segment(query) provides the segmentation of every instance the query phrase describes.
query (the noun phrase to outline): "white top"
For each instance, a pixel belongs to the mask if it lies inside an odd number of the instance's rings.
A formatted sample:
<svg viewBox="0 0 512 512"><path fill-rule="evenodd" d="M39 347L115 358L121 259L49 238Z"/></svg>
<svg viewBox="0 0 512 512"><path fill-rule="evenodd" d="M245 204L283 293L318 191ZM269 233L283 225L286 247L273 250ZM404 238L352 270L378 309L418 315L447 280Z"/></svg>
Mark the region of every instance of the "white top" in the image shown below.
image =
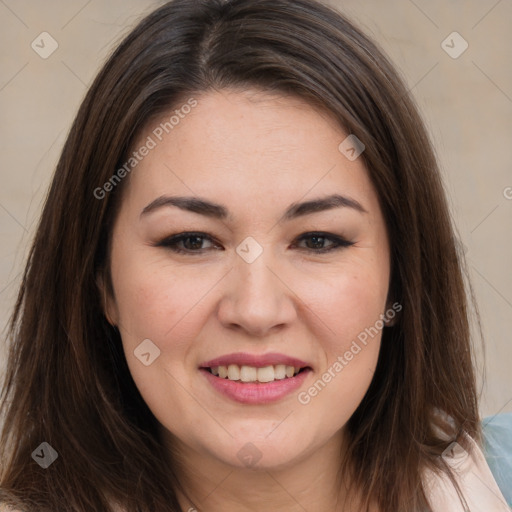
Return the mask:
<svg viewBox="0 0 512 512"><path fill-rule="evenodd" d="M452 443L442 457L455 470L462 495L467 503L467 507L464 506L454 486L448 476L444 473L439 476L430 471L425 471L425 485L432 508L434 512L508 512L512 510L508 505L493 476L482 451L473 438L465 436L473 447L471 457L458 443Z"/></svg>

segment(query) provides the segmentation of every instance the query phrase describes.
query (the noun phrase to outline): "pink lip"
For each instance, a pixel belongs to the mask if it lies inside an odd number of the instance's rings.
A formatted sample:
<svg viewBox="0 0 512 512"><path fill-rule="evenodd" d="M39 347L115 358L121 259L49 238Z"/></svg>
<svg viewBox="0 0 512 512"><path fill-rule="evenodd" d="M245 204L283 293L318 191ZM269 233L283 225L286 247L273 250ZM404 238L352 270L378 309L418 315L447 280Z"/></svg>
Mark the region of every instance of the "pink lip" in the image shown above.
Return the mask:
<svg viewBox="0 0 512 512"><path fill-rule="evenodd" d="M285 365L303 368L308 366L311 367L309 364L301 360L278 353L271 353L260 355L255 355L247 353L234 353L222 356L200 364L200 368L209 368L219 366L227 366L230 364L235 364L239 366L245 365L259 368L272 365Z"/></svg>
<svg viewBox="0 0 512 512"><path fill-rule="evenodd" d="M200 371L216 391L237 402L247 404L265 404L275 402L288 395L299 388L312 370L308 368L302 371L293 377L266 383L244 383L227 379L223 379L214 375L207 370L203 368Z"/></svg>

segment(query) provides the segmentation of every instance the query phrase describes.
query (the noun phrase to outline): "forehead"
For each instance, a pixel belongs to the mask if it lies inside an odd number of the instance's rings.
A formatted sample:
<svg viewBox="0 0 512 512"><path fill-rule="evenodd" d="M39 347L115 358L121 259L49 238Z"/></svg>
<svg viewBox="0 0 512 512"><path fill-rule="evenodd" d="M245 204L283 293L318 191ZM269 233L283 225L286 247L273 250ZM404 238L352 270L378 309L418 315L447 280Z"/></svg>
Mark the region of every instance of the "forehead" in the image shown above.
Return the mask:
<svg viewBox="0 0 512 512"><path fill-rule="evenodd" d="M207 92L184 99L163 115L147 124L134 145L135 151L145 145L152 146L130 174L129 195L143 197L148 201L163 193L174 193L215 197L225 203L239 201L240 205L264 208L266 197L289 203L303 198L310 194L316 196L336 191L359 197L368 203L375 200L375 194L362 158L351 161L340 151L339 146L348 137L333 116L297 97L272 94L257 90L223 90Z"/></svg>

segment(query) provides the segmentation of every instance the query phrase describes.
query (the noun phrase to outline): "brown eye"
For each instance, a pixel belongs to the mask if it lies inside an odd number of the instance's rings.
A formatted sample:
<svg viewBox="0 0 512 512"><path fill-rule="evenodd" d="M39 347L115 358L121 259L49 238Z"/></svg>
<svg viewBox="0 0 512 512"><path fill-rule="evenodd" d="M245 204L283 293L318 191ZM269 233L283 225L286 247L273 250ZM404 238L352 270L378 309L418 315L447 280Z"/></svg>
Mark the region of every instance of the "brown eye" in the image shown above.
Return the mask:
<svg viewBox="0 0 512 512"><path fill-rule="evenodd" d="M186 232L168 237L156 244L156 246L169 248L171 250L178 253L199 254L203 253L206 250L210 250L215 245L212 237L204 233ZM208 241L211 245L207 248L203 244Z"/></svg>
<svg viewBox="0 0 512 512"><path fill-rule="evenodd" d="M186 250L193 250L202 249L202 246L204 239L203 237L195 235L191 236L189 236L182 238L183 245Z"/></svg>
<svg viewBox="0 0 512 512"><path fill-rule="evenodd" d="M308 233L301 235L298 239L300 242L305 241L307 247L300 247L313 252L320 253L324 253L353 245L354 243L346 240L336 235L322 232L317 232L313 233ZM294 246L299 247L296 243ZM329 242L327 246L325 242Z"/></svg>

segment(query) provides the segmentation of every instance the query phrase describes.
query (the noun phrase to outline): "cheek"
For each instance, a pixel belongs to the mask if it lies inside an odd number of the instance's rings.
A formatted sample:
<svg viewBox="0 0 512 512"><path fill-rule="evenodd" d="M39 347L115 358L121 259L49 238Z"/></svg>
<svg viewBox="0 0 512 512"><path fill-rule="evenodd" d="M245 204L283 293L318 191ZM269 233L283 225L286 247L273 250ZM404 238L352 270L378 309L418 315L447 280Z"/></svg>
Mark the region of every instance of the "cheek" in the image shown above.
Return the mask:
<svg viewBox="0 0 512 512"><path fill-rule="evenodd" d="M208 283L211 279L203 280L187 277L175 270L166 269L153 270L149 267L145 269L140 266L134 267L132 272L127 266L125 275L129 276L118 284L117 300L121 325L124 327L130 339L152 339L160 346L165 344L165 340L173 338L173 349L179 348L192 333L186 333L195 325L189 320L201 310L200 298L205 294Z"/></svg>
<svg viewBox="0 0 512 512"><path fill-rule="evenodd" d="M374 282L367 273L364 279L360 276L342 277L331 286L317 288L317 292L309 297L311 308L322 321L322 333L315 338L324 355L323 363L309 386L302 390L297 399L311 417L321 417L325 435L334 433L339 427L345 424L361 402L371 382L377 363L383 326L381 316L384 312L387 288L371 286Z"/></svg>
<svg viewBox="0 0 512 512"><path fill-rule="evenodd" d="M316 331L315 341L323 354L323 359L315 380L299 397L299 403L325 418L326 424L333 426L345 423L360 403L370 384L377 364L383 327L382 315L385 311L386 304L388 275L385 268L378 266L367 264L352 264L343 271L339 271L320 280L305 282L301 292L308 306L310 319L317 318L319 327Z"/></svg>
<svg viewBox="0 0 512 512"><path fill-rule="evenodd" d="M177 418L185 418L190 407L191 398L187 390L191 388L190 377L186 370L189 356L203 324L204 308L201 299L213 285L215 279L198 276L194 277L165 265L155 265L148 261L143 265L134 258L118 259L117 277L114 283L120 320L119 325L125 355L130 372L137 387L147 405L160 422L164 423L176 430L181 423ZM136 355L141 353L138 347L148 338L160 351L158 356L147 367ZM169 409L174 411L172 418L167 417Z"/></svg>
<svg viewBox="0 0 512 512"><path fill-rule="evenodd" d="M357 338L368 328L374 325L384 311L386 298L386 291L370 286L368 282L360 280L354 280L344 289L345 293L338 298L337 304L339 305L336 317L336 329L343 333L344 344Z"/></svg>
<svg viewBox="0 0 512 512"><path fill-rule="evenodd" d="M174 310L178 303L176 295L172 293L173 284L172 280L163 280L161 275L156 275L147 267L132 264L130 260L120 262L114 286L118 308L120 325L131 337L142 338L158 337L157 333L164 328L163 319L167 317L165 311ZM174 297L175 304L172 303Z"/></svg>
<svg viewBox="0 0 512 512"><path fill-rule="evenodd" d="M149 257L147 253L118 257L116 271L113 275L119 318L119 324L125 353L131 369L140 377L146 376L147 372L141 373L140 363L134 357L134 351L143 340L150 339L160 350L161 355L153 367L152 375L143 378L156 378L155 369L166 370L179 377L181 382L189 377L186 371L194 361L194 356L197 351L197 342L206 323L212 314L212 298L215 294L215 288L221 280L226 271L224 267L200 266L182 266L168 264L165 254Z"/></svg>
<svg viewBox="0 0 512 512"><path fill-rule="evenodd" d="M310 317L316 315L321 326L323 324L325 335L321 337L327 345L326 350L330 355L343 353L358 336L368 328L373 327L385 310L388 287L387 282L388 277L386 272L368 265L353 265L343 270L324 276L320 279L311 277L303 281L303 285L299 289L298 293L305 302Z"/></svg>

